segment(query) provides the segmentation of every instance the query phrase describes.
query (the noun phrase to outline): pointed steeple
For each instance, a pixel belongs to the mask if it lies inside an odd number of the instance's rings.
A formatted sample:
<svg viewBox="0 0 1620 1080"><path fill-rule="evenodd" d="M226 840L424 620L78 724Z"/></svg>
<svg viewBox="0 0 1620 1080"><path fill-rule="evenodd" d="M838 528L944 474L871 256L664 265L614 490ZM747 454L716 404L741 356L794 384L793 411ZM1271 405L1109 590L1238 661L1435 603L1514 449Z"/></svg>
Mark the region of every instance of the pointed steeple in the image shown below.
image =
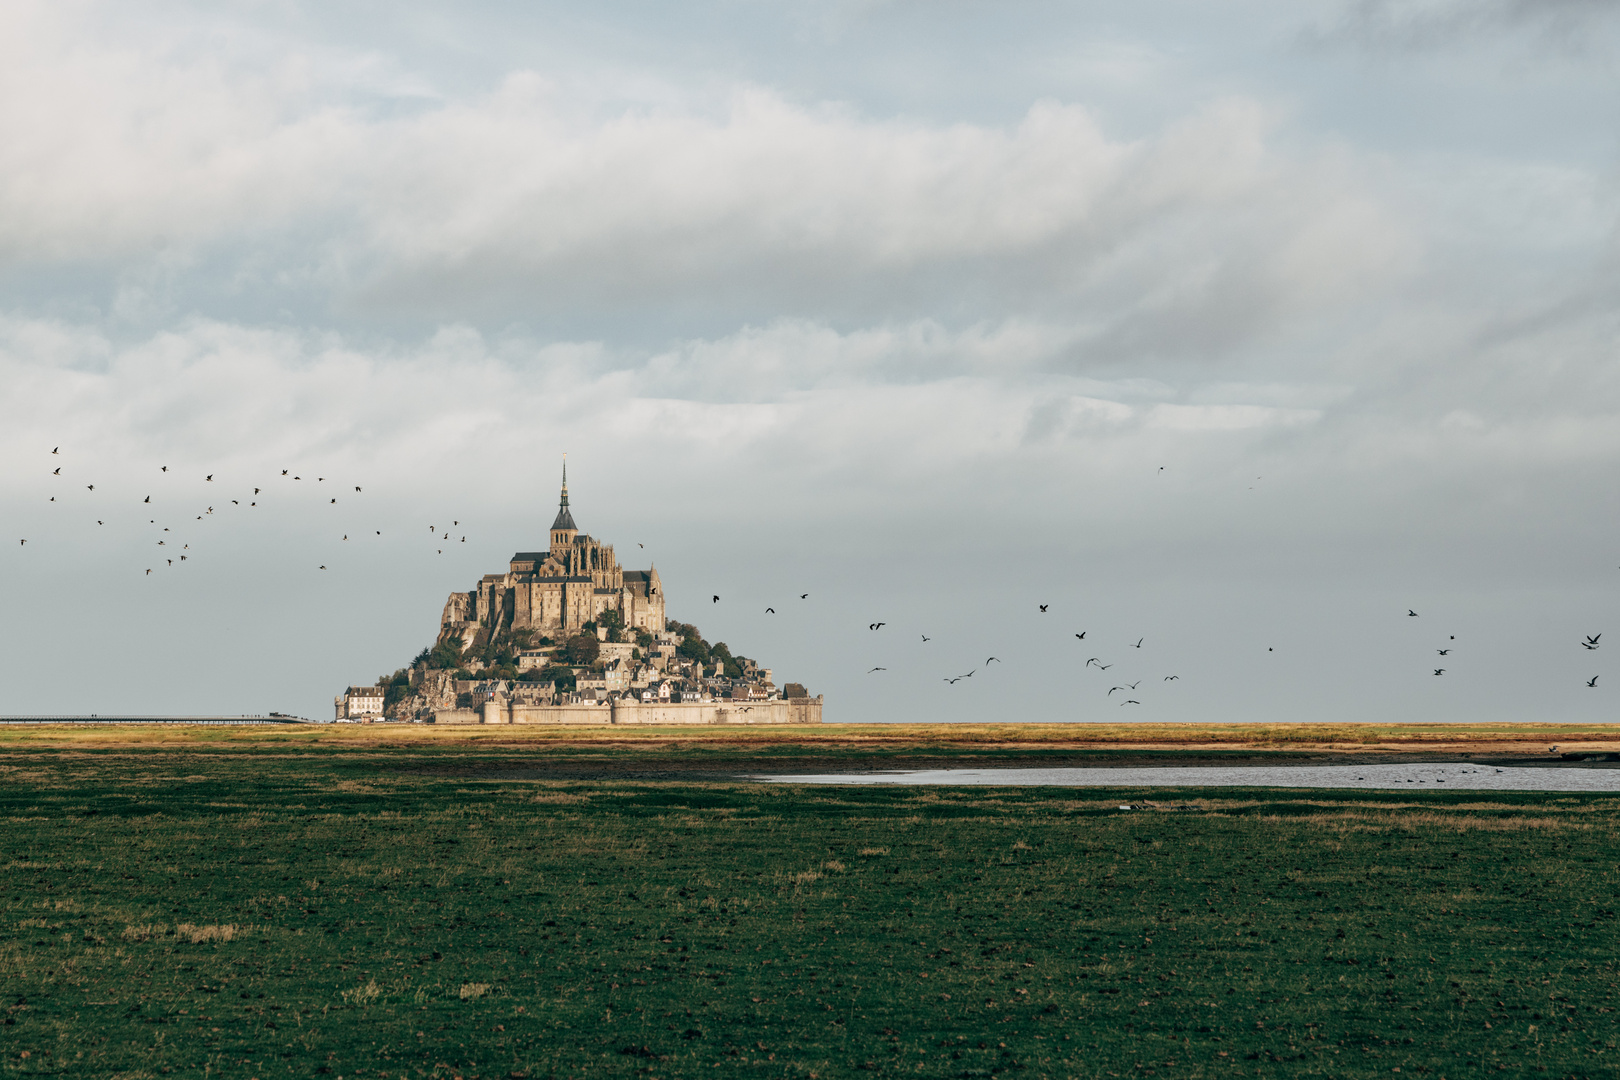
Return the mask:
<svg viewBox="0 0 1620 1080"><path fill-rule="evenodd" d="M577 532L577 527L572 518L569 508L569 501L566 480L566 453L563 457L561 492L559 510L551 529L553 533L562 530Z"/></svg>

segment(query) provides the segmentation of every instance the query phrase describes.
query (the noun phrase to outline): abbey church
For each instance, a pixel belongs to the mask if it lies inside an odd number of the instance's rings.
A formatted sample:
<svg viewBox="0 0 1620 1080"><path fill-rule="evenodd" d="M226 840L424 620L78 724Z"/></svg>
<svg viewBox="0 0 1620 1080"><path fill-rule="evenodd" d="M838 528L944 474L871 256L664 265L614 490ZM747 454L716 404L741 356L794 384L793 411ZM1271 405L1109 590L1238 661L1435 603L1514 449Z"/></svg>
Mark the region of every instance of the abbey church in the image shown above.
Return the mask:
<svg viewBox="0 0 1620 1080"><path fill-rule="evenodd" d="M442 629L447 632L481 625L493 631L531 629L544 636L559 639L575 634L607 612L617 613L627 631L663 632L665 625L665 604L657 569L622 570L612 547L579 531L570 512L565 462L559 510L550 528L548 551L517 552L511 557L508 573L484 575L475 591L452 593L444 611Z"/></svg>

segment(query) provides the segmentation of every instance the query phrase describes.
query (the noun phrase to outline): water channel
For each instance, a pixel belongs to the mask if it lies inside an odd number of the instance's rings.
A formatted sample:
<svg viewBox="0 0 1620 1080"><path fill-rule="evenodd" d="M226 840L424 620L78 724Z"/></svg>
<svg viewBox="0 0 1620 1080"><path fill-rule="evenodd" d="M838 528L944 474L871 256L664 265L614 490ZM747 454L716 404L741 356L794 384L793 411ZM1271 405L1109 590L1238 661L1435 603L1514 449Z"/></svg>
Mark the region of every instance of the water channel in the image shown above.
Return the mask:
<svg viewBox="0 0 1620 1080"><path fill-rule="evenodd" d="M920 786L1054 786L1077 787L1246 787L1397 790L1442 789L1560 792L1620 792L1620 766L1586 765L1505 766L1465 763L1266 766L1184 766L942 769L816 775L794 774L757 775L751 778L769 782L801 784L878 784Z"/></svg>

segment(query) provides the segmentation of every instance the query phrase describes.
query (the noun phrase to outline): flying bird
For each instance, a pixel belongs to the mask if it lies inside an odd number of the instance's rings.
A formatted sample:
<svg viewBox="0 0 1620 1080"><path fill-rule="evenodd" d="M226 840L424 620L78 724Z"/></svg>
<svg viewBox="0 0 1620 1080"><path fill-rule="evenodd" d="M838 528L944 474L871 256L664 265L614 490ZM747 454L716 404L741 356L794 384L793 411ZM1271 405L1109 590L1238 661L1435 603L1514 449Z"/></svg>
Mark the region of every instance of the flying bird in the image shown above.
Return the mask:
<svg viewBox="0 0 1620 1080"><path fill-rule="evenodd" d="M354 491L358 493L362 490L360 486L355 486Z"/></svg>
<svg viewBox="0 0 1620 1080"><path fill-rule="evenodd" d="M1133 699L1129 699L1121 703L1122 706L1126 705L1135 704L1139 705L1142 704L1138 701Z"/></svg>
<svg viewBox="0 0 1620 1080"><path fill-rule="evenodd" d="M58 467L53 471L53 475L59 475L62 467Z"/></svg>
<svg viewBox="0 0 1620 1080"><path fill-rule="evenodd" d="M1409 609L1408 614L1409 617L1418 617L1418 614L1413 610Z"/></svg>
<svg viewBox="0 0 1620 1080"><path fill-rule="evenodd" d="M1592 643L1583 641L1581 643L1582 647L1588 650L1596 650L1598 646Z"/></svg>
<svg viewBox="0 0 1620 1080"><path fill-rule="evenodd" d="M1079 640L1084 640L1088 632L1080 632L1073 635Z"/></svg>
<svg viewBox="0 0 1620 1080"><path fill-rule="evenodd" d="M205 477L205 481L212 482L213 478L213 474L209 474Z"/></svg>
<svg viewBox="0 0 1620 1080"><path fill-rule="evenodd" d="M717 603L719 599L718 595L712 595L712 603Z"/></svg>
<svg viewBox="0 0 1620 1080"><path fill-rule="evenodd" d="M318 568L321 570L325 570L327 566L323 565L322 565Z"/></svg>
<svg viewBox="0 0 1620 1080"><path fill-rule="evenodd" d="M804 594L800 594L800 600L805 599L808 597L808 593Z"/></svg>
<svg viewBox="0 0 1620 1080"><path fill-rule="evenodd" d="M1139 679L1136 683L1129 684L1129 688L1134 691L1139 685L1142 680Z"/></svg>
<svg viewBox="0 0 1620 1080"><path fill-rule="evenodd" d="M260 493L261 489L257 488L254 488L254 493L256 496L256 494Z"/></svg>
<svg viewBox="0 0 1620 1080"><path fill-rule="evenodd" d="M150 503L150 496L148 496L142 501L145 503Z"/></svg>
<svg viewBox="0 0 1620 1080"><path fill-rule="evenodd" d="M1444 656L1449 654L1450 649L1448 648L1446 649L1438 649L1437 651L1438 655Z"/></svg>
<svg viewBox="0 0 1620 1080"><path fill-rule="evenodd" d="M336 501L333 497L330 501L331 504L335 504Z"/></svg>
<svg viewBox="0 0 1620 1080"><path fill-rule="evenodd" d="M1048 609L1049 604L1040 604L1039 607L1040 612L1045 613Z"/></svg>
<svg viewBox="0 0 1620 1080"><path fill-rule="evenodd" d="M290 471L284 468L281 472L281 476L287 476Z"/></svg>
<svg viewBox="0 0 1620 1080"><path fill-rule="evenodd" d="M1090 658L1086 663L1086 667L1090 666L1094 663L1100 664L1099 658Z"/></svg>
<svg viewBox="0 0 1620 1080"><path fill-rule="evenodd" d="M1099 670L1107 670L1114 666L1113 664L1105 665L1099 664Z"/></svg>
<svg viewBox="0 0 1620 1080"><path fill-rule="evenodd" d="M160 471L166 473L167 469L167 465L160 467Z"/></svg>
<svg viewBox="0 0 1620 1080"><path fill-rule="evenodd" d="M1595 687L1597 683L1599 676L1593 676L1585 685L1589 687Z"/></svg>
<svg viewBox="0 0 1620 1080"><path fill-rule="evenodd" d="M765 608L766 613L770 613L774 614L774 608L770 607Z"/></svg>
<svg viewBox="0 0 1620 1080"><path fill-rule="evenodd" d="M87 485L87 490L92 491L94 490L94 486L92 483L91 485Z"/></svg>
<svg viewBox="0 0 1620 1080"><path fill-rule="evenodd" d="M644 548L644 544L639 542L638 543L638 548Z"/></svg>
<svg viewBox="0 0 1620 1080"><path fill-rule="evenodd" d="M1002 662L996 657L992 656L988 657L985 663L987 664L990 662Z"/></svg>
<svg viewBox="0 0 1620 1080"><path fill-rule="evenodd" d="M876 622L869 625L869 629L874 630L878 629L887 624L883 622Z"/></svg>
<svg viewBox="0 0 1620 1080"><path fill-rule="evenodd" d="M152 572L152 571L149 567L145 572L148 577Z"/></svg>
<svg viewBox="0 0 1620 1080"><path fill-rule="evenodd" d="M921 635L922 641L925 642L932 640L928 635Z"/></svg>
<svg viewBox="0 0 1620 1080"><path fill-rule="evenodd" d="M25 546L28 540L25 539L19 539L20 546Z"/></svg>
<svg viewBox="0 0 1620 1080"><path fill-rule="evenodd" d="M1141 648L1143 642L1146 638L1139 638L1138 642L1131 647Z"/></svg>
<svg viewBox="0 0 1620 1080"><path fill-rule="evenodd" d="M1164 681L1178 680L1179 676L1175 675L1164 677Z"/></svg>
<svg viewBox="0 0 1620 1080"><path fill-rule="evenodd" d="M1112 692L1116 690L1120 690L1127 689L1127 687L1121 686L1113 686L1108 692L1105 696L1111 696Z"/></svg>
<svg viewBox="0 0 1620 1080"><path fill-rule="evenodd" d="M1439 669L1434 669L1433 675L1438 676L1443 675L1446 669L1441 668Z"/></svg>
<svg viewBox="0 0 1620 1080"><path fill-rule="evenodd" d="M879 671L885 671L888 669L885 667L875 667L871 669L866 673L871 673Z"/></svg>
<svg viewBox="0 0 1620 1080"><path fill-rule="evenodd" d="M53 455L58 453L59 449L59 447L55 447L51 452Z"/></svg>
<svg viewBox="0 0 1620 1080"><path fill-rule="evenodd" d="M231 499L232 505L239 505L239 501L233 499L232 501Z"/></svg>

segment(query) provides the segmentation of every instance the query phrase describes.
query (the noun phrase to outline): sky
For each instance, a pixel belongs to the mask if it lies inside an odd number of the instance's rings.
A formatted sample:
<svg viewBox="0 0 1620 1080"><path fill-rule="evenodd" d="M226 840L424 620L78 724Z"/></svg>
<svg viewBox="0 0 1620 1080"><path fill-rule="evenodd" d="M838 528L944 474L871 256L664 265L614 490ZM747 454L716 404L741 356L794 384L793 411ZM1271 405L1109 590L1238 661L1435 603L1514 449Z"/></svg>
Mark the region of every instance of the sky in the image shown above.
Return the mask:
<svg viewBox="0 0 1620 1080"><path fill-rule="evenodd" d="M328 718L333 694L403 666L434 639L446 597L546 541L566 452L574 518L632 568L658 566L672 616L811 689L836 721L1604 721L1620 705L1620 390L1616 180L1620 4L1591 0L1236 0L1228 4L836 0L461 4L18 0L0 7L0 451L1 713L283 713Z"/></svg>

